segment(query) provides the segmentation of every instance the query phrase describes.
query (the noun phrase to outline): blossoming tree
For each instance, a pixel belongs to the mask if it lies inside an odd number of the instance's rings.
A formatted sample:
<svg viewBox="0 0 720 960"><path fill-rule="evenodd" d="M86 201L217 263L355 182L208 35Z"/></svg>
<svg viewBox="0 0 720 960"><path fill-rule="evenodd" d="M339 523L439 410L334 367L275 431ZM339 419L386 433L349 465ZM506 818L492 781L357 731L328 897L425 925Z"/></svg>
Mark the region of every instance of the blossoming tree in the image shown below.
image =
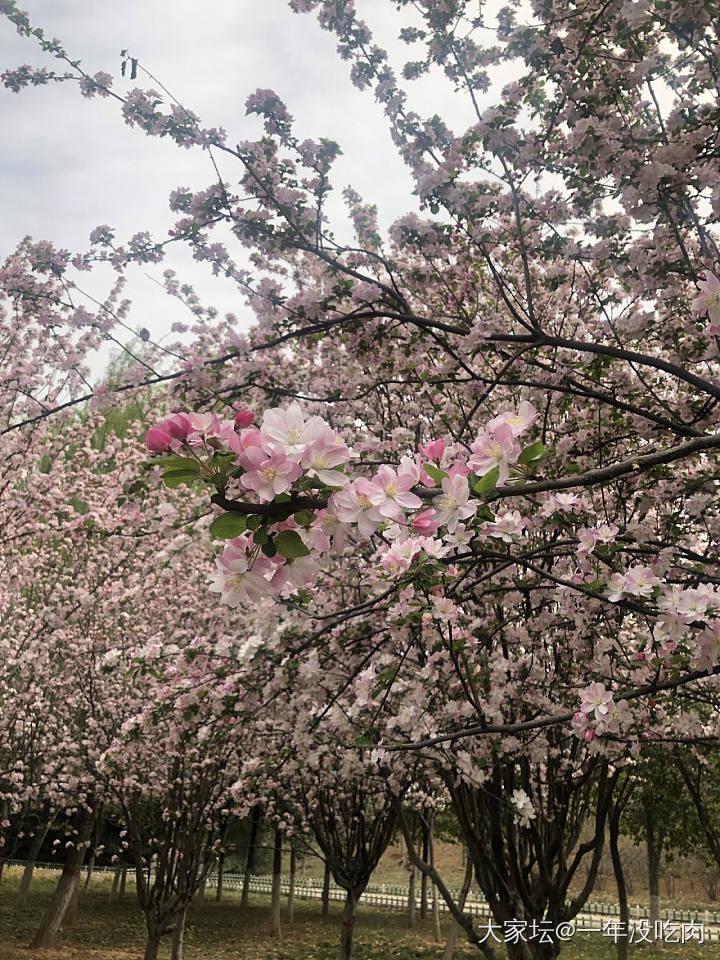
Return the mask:
<svg viewBox="0 0 720 960"><path fill-rule="evenodd" d="M209 535L224 542L209 588L229 608L283 610L282 636L295 657L312 650L326 663L348 637L362 652L353 679L328 693L332 703L352 690L357 734L387 756L421 749L446 779L474 866L497 922L567 921L582 907L590 886L566 904L568 885L586 857L596 864L618 766L655 738L718 735L714 716L677 708L664 695L700 682L709 687L720 670L720 596L717 591L718 309L718 36L710 0L697 0L690 20L682 0L583 8L562 0L533 4L526 23L512 4L496 13L488 46L483 9L461 0L397 4L408 16L400 38L412 48L402 78L441 72L472 113L465 130L414 112L398 75L349 0L292 0L297 13L317 12L321 26L333 32L358 88L371 88L386 113L394 142L412 172L420 205L381 236L371 207L350 189L344 193L356 237L346 244L334 240L323 213L337 147L325 140L300 140L288 109L271 90L256 91L246 106L264 120L264 136L232 146L223 131L205 129L190 111L149 89L116 95L106 74L90 77L7 0L0 7L23 34L32 33L86 93L116 96L129 125L212 153L217 175L204 192L175 191L172 237L238 285L258 319L245 336L227 322L202 325L190 364L138 376L171 384L179 411L158 419L145 436L169 489L207 487L216 512ZM95 231L87 258L123 265L160 259L163 246L142 233L122 244L106 228ZM508 944L513 960L553 958L561 945L552 937ZM2 76L11 89L62 77L23 67ZM510 65L516 75L490 106L495 76ZM486 953L491 950L451 901L457 919ZM578 840L587 816L594 817L592 841Z"/></svg>

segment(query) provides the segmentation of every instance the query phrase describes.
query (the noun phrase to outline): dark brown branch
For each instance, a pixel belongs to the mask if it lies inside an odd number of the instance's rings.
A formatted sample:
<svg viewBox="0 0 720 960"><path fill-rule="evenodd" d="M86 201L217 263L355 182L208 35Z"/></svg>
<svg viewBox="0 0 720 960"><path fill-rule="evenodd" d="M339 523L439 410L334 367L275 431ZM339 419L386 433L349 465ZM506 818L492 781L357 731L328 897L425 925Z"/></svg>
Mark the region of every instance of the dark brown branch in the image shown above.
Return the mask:
<svg viewBox="0 0 720 960"><path fill-rule="evenodd" d="M398 744L383 744L383 749L395 751L420 749L458 740L471 736L498 734L514 734L553 726L569 722L577 711L573 709L559 714L537 718L533 720L506 724L478 724L431 738ZM676 689L692 682L720 675L720 664L708 671L696 670L670 680L650 683L615 695L618 700L631 700L668 690Z"/></svg>

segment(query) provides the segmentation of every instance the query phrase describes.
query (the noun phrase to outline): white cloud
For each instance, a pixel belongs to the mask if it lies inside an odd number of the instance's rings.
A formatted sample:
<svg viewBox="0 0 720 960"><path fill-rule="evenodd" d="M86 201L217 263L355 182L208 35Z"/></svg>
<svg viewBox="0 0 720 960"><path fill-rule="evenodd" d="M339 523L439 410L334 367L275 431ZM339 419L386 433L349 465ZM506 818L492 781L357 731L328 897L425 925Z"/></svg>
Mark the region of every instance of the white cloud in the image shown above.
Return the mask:
<svg viewBox="0 0 720 960"><path fill-rule="evenodd" d="M196 112L206 126L223 126L233 142L258 135L258 119L245 117L245 97L256 88L272 87L287 103L301 137L326 137L338 141L344 153L335 165L335 192L328 210L337 223L343 215L341 188L351 183L367 201L377 203L383 228L415 205L409 173L393 149L384 113L370 93L359 93L348 80L348 64L337 57L334 37L319 29L314 17L293 15L285 0L230 0L203 5L189 0L73 0L24 0L30 19L50 36L58 36L71 56L80 58L87 72L106 71L114 75L117 92L154 83L141 75L135 82L120 76L120 50L127 47L185 105ZM117 101L97 98L88 102L66 84L14 93L0 89L4 134L0 160L0 188L4 213L0 227L0 255L6 255L26 233L74 250L83 249L92 228L104 222L116 228L118 237L126 238L143 228L163 239L172 220L166 204L170 190L179 185L200 189L214 179L206 154L199 150L187 151L124 126ZM160 278L163 268L182 264L177 273L194 283L204 301L221 310L247 314L240 294L210 277L206 269L174 254L166 264L134 271L128 294L135 304L130 321L159 337L182 312L143 273ZM474 121L466 102L454 107L449 87L435 77L421 81L412 90L412 106L423 114L439 113L462 126ZM360 0L358 7L381 42L402 55L406 48L396 40L400 17L389 0ZM0 70L27 62L39 66L49 62L32 41L19 38L9 22L0 18ZM232 164L222 162L223 176L233 179Z"/></svg>

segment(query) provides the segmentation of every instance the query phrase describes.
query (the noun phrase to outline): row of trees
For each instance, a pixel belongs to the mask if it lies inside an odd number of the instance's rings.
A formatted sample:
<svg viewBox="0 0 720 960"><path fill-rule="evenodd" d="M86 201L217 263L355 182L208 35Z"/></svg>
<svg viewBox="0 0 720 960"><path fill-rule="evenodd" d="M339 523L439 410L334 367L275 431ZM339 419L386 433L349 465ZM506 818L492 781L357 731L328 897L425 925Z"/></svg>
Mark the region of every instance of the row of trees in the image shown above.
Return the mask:
<svg viewBox="0 0 720 960"><path fill-rule="evenodd" d="M76 255L27 241L3 269L3 539L8 572L0 588L8 707L2 742L7 809L57 796L78 809L78 850L98 796L123 808L149 934L149 958L221 848L228 817L246 815L259 800L287 824L308 823L348 900L348 917L398 819L415 865L435 882L457 922L487 957L493 952L412 841L403 812L409 797L451 803L477 881L497 921L566 922L578 914L593 888L607 829L617 839L620 813L651 755L674 757L708 838L718 838L700 784L717 758L717 675L720 670L717 483L718 323L718 23L711 2L673 0L583 8L567 0L534 3L527 23L512 4L490 21L466 0L396 5L408 18L400 37L411 48L400 78L349 0L293 0L292 7L334 33L355 85L373 90L413 176L419 205L381 237L372 206L345 190L352 240L336 240L324 215L337 145L296 135L289 110L271 90L256 91L246 102L265 132L238 144L152 89L115 93L108 73L89 74L8 0L0 12L60 64L60 71L25 67L2 74L9 89L76 79L84 95L116 100L130 126L209 152L214 178L205 191L174 190L171 242L142 232L122 243L108 226L93 231L90 249ZM128 264L158 262L172 242L188 244L195 258L236 283L256 322L241 334L234 316L220 320L170 274L165 283L193 311L192 342L151 343L97 389L86 391L88 353L130 321L119 291ZM441 73L474 113L465 131L413 111L401 82ZM99 262L115 268L119 284L100 306L83 302L78 273ZM512 960L555 958L559 942L509 944ZM480 98L508 65L517 77L486 110ZM149 823L159 868L150 884L141 871ZM133 403L135 428L117 411Z"/></svg>

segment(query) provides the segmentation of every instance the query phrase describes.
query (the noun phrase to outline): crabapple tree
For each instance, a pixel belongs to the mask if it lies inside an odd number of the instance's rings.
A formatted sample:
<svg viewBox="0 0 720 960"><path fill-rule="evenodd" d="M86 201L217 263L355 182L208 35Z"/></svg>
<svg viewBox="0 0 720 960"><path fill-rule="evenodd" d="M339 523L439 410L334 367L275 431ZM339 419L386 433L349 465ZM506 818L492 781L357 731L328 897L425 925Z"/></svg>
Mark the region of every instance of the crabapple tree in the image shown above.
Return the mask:
<svg viewBox="0 0 720 960"><path fill-rule="evenodd" d="M146 384L163 376L170 397L145 437L168 486L194 498L203 483L216 512L209 535L223 541L207 600L242 610L278 608L280 641L297 655L314 651L322 665L349 641L356 673L342 690L329 689L330 709L350 690L357 738L368 740L390 766L400 754L422 750L447 785L480 884L500 921L567 920L582 907L589 885L565 905L568 886L585 857L596 863L619 766L642 755L644 744L669 737L718 737L716 715L675 707L669 690L713 687L720 668L720 595L717 590L718 358L719 303L718 25L711 0L659 0L641 5L612 0L598 9L558 0L489 12L463 0L398 4L410 58L395 69L350 0L292 0L291 7L335 34L356 86L372 90L386 115L394 143L412 173L419 205L382 236L372 207L352 190L344 192L355 238L346 244L334 239L324 213L337 146L297 135L289 108L269 89L251 94L246 108L264 121L264 135L237 143L151 89L115 94L105 73L89 77L56 41L48 41L10 1L2 0L1 12L62 64L66 74L23 68L2 75L8 88L75 78L84 92L118 100L127 124L209 152L216 166L207 190L173 192L172 242L189 244L194 257L235 282L257 317L247 334L205 312L188 364L134 372ZM470 121L454 131L448 119L417 114L406 86L430 71L463 100ZM165 247L143 232L124 243L103 227L78 263L156 262ZM508 944L513 960L553 958L561 945L534 941ZM510 68L515 78L497 94L497 75ZM590 815L592 840L579 841ZM169 274L168 294L182 292Z"/></svg>

